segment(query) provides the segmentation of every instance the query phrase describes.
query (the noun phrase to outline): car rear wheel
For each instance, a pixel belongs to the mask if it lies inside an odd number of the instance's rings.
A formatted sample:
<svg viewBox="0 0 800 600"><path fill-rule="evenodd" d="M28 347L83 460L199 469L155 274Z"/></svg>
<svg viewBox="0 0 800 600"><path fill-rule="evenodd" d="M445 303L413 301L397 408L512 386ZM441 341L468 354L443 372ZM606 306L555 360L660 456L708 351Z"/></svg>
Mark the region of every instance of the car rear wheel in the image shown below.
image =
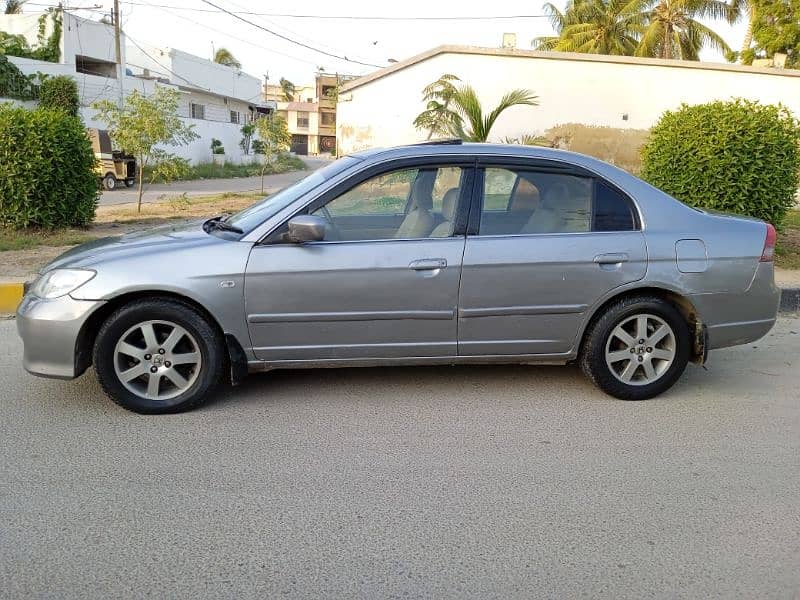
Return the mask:
<svg viewBox="0 0 800 600"><path fill-rule="evenodd" d="M125 186L129 188L133 187L135 183L135 180L131 178L127 178L129 179L125 179Z"/></svg>
<svg viewBox="0 0 800 600"><path fill-rule="evenodd" d="M221 336L200 312L190 305L174 300L158 299L135 301L118 309L105 321L98 334L94 349L94 363L99 381L105 392L119 405L138 413L151 414L178 412L197 407L206 400L222 377L224 360L224 343Z"/></svg>
<svg viewBox="0 0 800 600"><path fill-rule="evenodd" d="M110 191L116 189L116 179L112 174L108 174L103 178L102 182L104 189Z"/></svg>
<svg viewBox="0 0 800 600"><path fill-rule="evenodd" d="M600 389L615 397L626 400L643 400L659 395L671 387L680 377L688 362L690 351L690 331L681 313L667 302L657 297L634 297L624 299L609 307L593 324L584 343L580 359L582 370Z"/></svg>

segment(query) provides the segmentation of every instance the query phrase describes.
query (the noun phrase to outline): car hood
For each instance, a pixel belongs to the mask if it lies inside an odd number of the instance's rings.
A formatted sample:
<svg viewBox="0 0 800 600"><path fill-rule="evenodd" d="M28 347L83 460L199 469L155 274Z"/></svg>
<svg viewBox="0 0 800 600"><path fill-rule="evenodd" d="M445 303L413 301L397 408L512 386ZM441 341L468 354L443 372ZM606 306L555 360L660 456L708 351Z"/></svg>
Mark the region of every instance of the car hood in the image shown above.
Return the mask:
<svg viewBox="0 0 800 600"><path fill-rule="evenodd" d="M143 256L161 252L167 252L192 246L213 243L218 243L223 240L205 232L202 227L203 219L186 224L161 226L134 232L123 235L101 238L75 247L62 254L42 268L42 273L58 268L89 267L100 263L138 255Z"/></svg>

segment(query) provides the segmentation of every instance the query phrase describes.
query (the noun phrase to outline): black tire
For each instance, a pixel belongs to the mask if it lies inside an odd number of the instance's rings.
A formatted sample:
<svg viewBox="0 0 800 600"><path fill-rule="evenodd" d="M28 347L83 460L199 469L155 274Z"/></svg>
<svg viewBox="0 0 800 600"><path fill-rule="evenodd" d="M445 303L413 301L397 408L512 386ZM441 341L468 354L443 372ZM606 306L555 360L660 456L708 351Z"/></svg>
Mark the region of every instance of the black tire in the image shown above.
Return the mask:
<svg viewBox="0 0 800 600"><path fill-rule="evenodd" d="M108 396L123 408L142 414L160 414L181 412L195 408L205 402L223 377L225 361L225 348L223 336L200 312L188 303L170 299L146 299L131 302L114 311L105 321L99 331L94 345L93 360L99 383ZM168 399L149 399L132 392L122 382L117 374L115 361L119 360L116 350L117 343L132 327L148 321L166 321L176 324L190 334L201 356L200 366L193 382L183 393Z"/></svg>
<svg viewBox="0 0 800 600"><path fill-rule="evenodd" d="M108 174L102 179L102 184L105 190L111 191L116 188L116 179L112 174Z"/></svg>
<svg viewBox="0 0 800 600"><path fill-rule="evenodd" d="M133 187L135 183L135 181L136 180L128 178L130 179L125 179L125 186L129 188Z"/></svg>
<svg viewBox="0 0 800 600"><path fill-rule="evenodd" d="M688 325L679 311L669 303L655 296L638 296L623 299L607 307L590 325L581 350L579 362L584 373L601 390L614 397L624 400L644 400L657 396L672 387L682 374L690 358L691 337ZM671 364L651 382L635 385L623 382L606 362L606 347L612 334L617 326L634 316L647 314L661 318L671 329L674 335L674 357Z"/></svg>

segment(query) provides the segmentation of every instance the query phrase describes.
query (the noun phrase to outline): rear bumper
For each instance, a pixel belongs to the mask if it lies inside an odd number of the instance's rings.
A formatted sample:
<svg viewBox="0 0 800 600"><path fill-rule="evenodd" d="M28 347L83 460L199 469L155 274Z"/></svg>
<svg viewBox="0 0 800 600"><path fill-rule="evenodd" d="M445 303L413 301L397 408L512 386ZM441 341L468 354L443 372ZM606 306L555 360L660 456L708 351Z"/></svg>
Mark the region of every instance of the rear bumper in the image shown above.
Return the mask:
<svg viewBox="0 0 800 600"><path fill-rule="evenodd" d="M759 339L768 333L775 324L779 307L781 290L775 285L773 263L759 263L750 286L746 291L738 293L695 294L690 297L708 331L708 349L716 349L748 343Z"/></svg>
<svg viewBox="0 0 800 600"><path fill-rule="evenodd" d="M16 325L24 344L23 365L29 373L40 376L67 379L75 378L78 374L76 367L76 342L82 327L91 314L105 302L75 300L68 295L57 299L47 300L28 295L23 298L17 310Z"/></svg>

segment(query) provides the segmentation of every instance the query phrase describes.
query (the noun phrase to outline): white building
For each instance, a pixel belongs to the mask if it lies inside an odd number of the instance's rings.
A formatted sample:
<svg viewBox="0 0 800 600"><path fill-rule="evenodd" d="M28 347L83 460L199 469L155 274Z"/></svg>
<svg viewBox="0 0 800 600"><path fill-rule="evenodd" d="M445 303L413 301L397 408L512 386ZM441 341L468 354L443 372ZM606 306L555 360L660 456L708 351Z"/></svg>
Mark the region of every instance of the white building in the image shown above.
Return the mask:
<svg viewBox="0 0 800 600"><path fill-rule="evenodd" d="M127 40L122 34L123 93L128 94L134 89L146 95L152 93L156 86L168 86L181 92L179 114L201 136L189 145L169 149L175 153L196 163L211 161L211 138L221 139L226 152L226 161L241 162L243 157L240 145L242 124L261 114L274 111L274 103L265 103L261 98L261 80L238 70L172 48L157 48ZM74 78L78 85L82 116L88 127L103 128L104 124L96 120L91 104L100 99L117 100L120 83L117 79L114 30L110 25L82 18L65 11L63 15L63 31L61 41L61 61L57 63L8 56L9 60L25 74L67 75ZM39 14L21 14L17 15L0 15L0 30L24 36L33 47L37 42ZM46 34L52 32L52 22L48 16Z"/></svg>
<svg viewBox="0 0 800 600"><path fill-rule="evenodd" d="M690 104L741 97L768 103L782 103L800 117L800 71L722 64L598 55L450 46L441 46L345 84L340 91L337 113L337 135L340 153L346 153L370 147L411 143L426 138L426 133L414 129L412 121L424 108L421 89L444 74L454 74L475 88L485 108L491 109L508 90L528 87L538 96L539 106L515 106L501 115L491 133L492 142L529 133L539 133L558 124L571 123L640 129L650 128L666 110L677 108L683 102Z"/></svg>

